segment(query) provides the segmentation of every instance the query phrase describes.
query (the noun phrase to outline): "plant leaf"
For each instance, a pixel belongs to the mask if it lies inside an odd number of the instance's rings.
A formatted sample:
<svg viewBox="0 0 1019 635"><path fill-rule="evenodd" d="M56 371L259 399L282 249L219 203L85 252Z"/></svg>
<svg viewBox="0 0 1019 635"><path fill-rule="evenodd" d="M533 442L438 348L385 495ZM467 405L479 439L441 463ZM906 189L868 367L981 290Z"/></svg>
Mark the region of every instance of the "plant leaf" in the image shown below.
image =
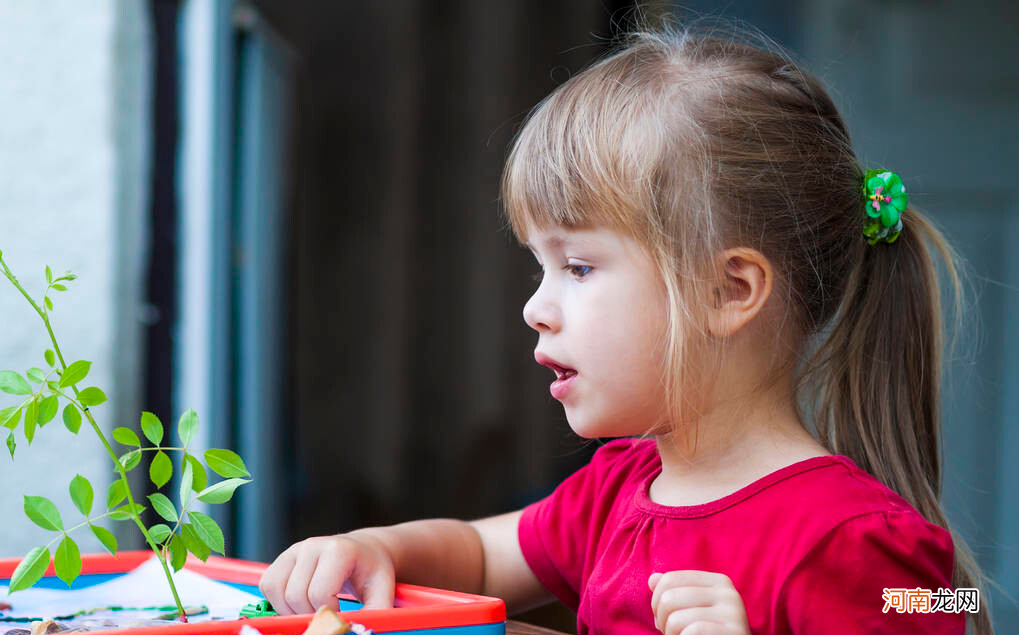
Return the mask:
<svg viewBox="0 0 1019 635"><path fill-rule="evenodd" d="M79 549L77 545L70 537L65 535L58 547L54 559L54 566L57 576L62 580L70 587L75 578L80 574L82 566L82 562Z"/></svg>
<svg viewBox="0 0 1019 635"><path fill-rule="evenodd" d="M13 460L15 452L16 447L16 443L13 432L8 434L6 442L8 448L12 459Z"/></svg>
<svg viewBox="0 0 1019 635"><path fill-rule="evenodd" d="M165 524L161 523L152 526L148 528L149 533L154 542L158 544L163 544L172 533L171 528Z"/></svg>
<svg viewBox="0 0 1019 635"><path fill-rule="evenodd" d="M52 275L51 268L47 265L45 268L45 277L48 284L53 282L52 281Z"/></svg>
<svg viewBox="0 0 1019 635"><path fill-rule="evenodd" d="M163 437L164 431L163 425L157 416L150 412L146 411L142 413L140 425L144 435L153 445L158 446L161 442Z"/></svg>
<svg viewBox="0 0 1019 635"><path fill-rule="evenodd" d="M127 497L128 489L124 480L118 478L111 483L107 491L106 506L108 510L112 510Z"/></svg>
<svg viewBox="0 0 1019 635"><path fill-rule="evenodd" d="M171 562L174 572L178 572L186 564L187 550L186 545L183 540L179 535L174 535L171 539L169 545L171 557Z"/></svg>
<svg viewBox="0 0 1019 635"><path fill-rule="evenodd" d="M63 529L62 521L58 510L54 504L49 499L39 496L30 496L26 495L24 498L24 510L27 516L37 525L44 529L55 531L59 531Z"/></svg>
<svg viewBox="0 0 1019 635"><path fill-rule="evenodd" d="M72 479L69 486L70 497L80 512L87 517L90 513L93 505L94 491L92 486L88 479L79 474Z"/></svg>
<svg viewBox="0 0 1019 635"><path fill-rule="evenodd" d="M50 558L49 550L45 547L35 547L25 556L14 571L9 589L10 593L29 588L41 579L47 568Z"/></svg>
<svg viewBox="0 0 1019 635"><path fill-rule="evenodd" d="M169 522L173 523L177 523L178 517L176 510L171 500L163 494L158 492L151 494L147 497L154 511L163 518Z"/></svg>
<svg viewBox="0 0 1019 635"><path fill-rule="evenodd" d="M117 541L114 535L110 531L103 527L94 525L90 525L90 528L96 537L111 554L116 555L118 547Z"/></svg>
<svg viewBox="0 0 1019 635"><path fill-rule="evenodd" d="M189 408L186 412L182 414L179 420L177 429L182 445L186 447L189 446L193 439L198 427L198 418L197 414L193 409Z"/></svg>
<svg viewBox="0 0 1019 635"><path fill-rule="evenodd" d="M0 410L0 426L6 427L12 430L16 429L17 426L20 421L21 410L21 406L13 406Z"/></svg>
<svg viewBox="0 0 1019 635"><path fill-rule="evenodd" d="M65 405L62 416L65 427L74 434L77 434L80 429L81 423L82 422L81 415L76 406L70 403Z"/></svg>
<svg viewBox="0 0 1019 635"><path fill-rule="evenodd" d="M52 311L54 308L52 300L47 296L44 297L45 304L48 310Z"/></svg>
<svg viewBox="0 0 1019 635"><path fill-rule="evenodd" d="M189 454L185 454L183 461L191 466L192 472L192 487L196 493L205 488L207 481L207 476L206 471L200 460L196 457Z"/></svg>
<svg viewBox="0 0 1019 635"><path fill-rule="evenodd" d="M222 476L227 478L236 477L242 477L250 475L243 461L239 455L230 450L213 448L206 451L204 455L206 463L213 471Z"/></svg>
<svg viewBox="0 0 1019 635"><path fill-rule="evenodd" d="M151 461L149 472L150 480L155 484L157 489L160 488L168 482L172 475L172 463L169 457L162 451L158 451Z"/></svg>
<svg viewBox="0 0 1019 635"><path fill-rule="evenodd" d="M189 519L198 538L206 545L214 551L224 554L224 538L221 530L216 522L208 516L199 512L189 511Z"/></svg>
<svg viewBox="0 0 1019 635"><path fill-rule="evenodd" d="M27 395L33 392L29 383L19 374L13 371L6 370L0 372L0 390L9 394L20 395Z"/></svg>
<svg viewBox="0 0 1019 635"><path fill-rule="evenodd" d="M136 447L140 447L141 443L136 433L131 429L124 427L116 427L113 432L113 439L122 444Z"/></svg>
<svg viewBox="0 0 1019 635"><path fill-rule="evenodd" d="M54 290L62 292L67 290L66 286L58 283L56 284L52 284L52 287Z"/></svg>
<svg viewBox="0 0 1019 635"><path fill-rule="evenodd" d="M146 508L137 503L131 504L130 503L124 505L117 509L110 512L110 517L115 520L127 520L140 515Z"/></svg>
<svg viewBox="0 0 1019 635"><path fill-rule="evenodd" d="M55 366L55 354L53 350L47 349L44 354L44 358L48 365L52 367Z"/></svg>
<svg viewBox="0 0 1019 635"><path fill-rule="evenodd" d="M38 419L38 402L33 398L27 405L25 408L24 423L24 433L29 445L33 441Z"/></svg>
<svg viewBox="0 0 1019 635"><path fill-rule="evenodd" d="M103 391L97 387L88 387L78 393L78 400L86 406L94 406L99 405L107 401L107 397Z"/></svg>
<svg viewBox="0 0 1019 635"><path fill-rule="evenodd" d="M45 372L38 368L32 368L26 371L26 376L31 383L41 384L45 379Z"/></svg>
<svg viewBox="0 0 1019 635"><path fill-rule="evenodd" d="M125 471L129 471L135 468L139 463L141 459L141 452L140 448L135 450L132 450L122 455L119 460Z"/></svg>
<svg viewBox="0 0 1019 635"><path fill-rule="evenodd" d="M78 360L69 365L62 373L60 378L59 385L61 388L66 387L79 382L87 376L92 362L83 360Z"/></svg>
<svg viewBox="0 0 1019 635"><path fill-rule="evenodd" d="M185 523L181 525L181 535L189 551L205 563L211 553L209 548L198 536L193 527L190 523Z"/></svg>
<svg viewBox="0 0 1019 635"><path fill-rule="evenodd" d="M50 422L56 415L59 409L58 397L55 395L50 395L50 396L43 398L39 405L37 417L38 419L38 423L40 427Z"/></svg>
<svg viewBox="0 0 1019 635"><path fill-rule="evenodd" d="M193 483L193 473L190 463L184 461L183 466L181 480L179 487L179 500L182 507L186 507L189 499Z"/></svg>
<svg viewBox="0 0 1019 635"><path fill-rule="evenodd" d="M240 486L251 481L250 479L231 478L214 484L202 490L198 495L199 500L212 504L219 504L224 503L230 500L235 490Z"/></svg>

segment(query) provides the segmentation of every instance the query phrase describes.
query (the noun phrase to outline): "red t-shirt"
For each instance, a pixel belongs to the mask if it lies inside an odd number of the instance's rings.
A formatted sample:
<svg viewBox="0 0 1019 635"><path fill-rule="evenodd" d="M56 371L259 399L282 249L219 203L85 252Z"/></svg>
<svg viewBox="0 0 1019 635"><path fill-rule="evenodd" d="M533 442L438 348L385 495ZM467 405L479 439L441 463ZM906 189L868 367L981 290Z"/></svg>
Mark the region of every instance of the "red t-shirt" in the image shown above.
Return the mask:
<svg viewBox="0 0 1019 635"><path fill-rule="evenodd" d="M647 578L654 572L689 569L726 573L743 599L751 631L756 635L908 634L961 635L965 632L965 613L884 612L883 588L951 589L954 550L950 533L926 520L908 503L844 456L815 457L784 467L723 498L700 505L670 508L650 501L647 488L662 469L655 440L618 439L599 448L589 464L565 480L550 496L525 508L517 531L526 562L545 587L578 614L578 634L634 635L656 633Z"/></svg>

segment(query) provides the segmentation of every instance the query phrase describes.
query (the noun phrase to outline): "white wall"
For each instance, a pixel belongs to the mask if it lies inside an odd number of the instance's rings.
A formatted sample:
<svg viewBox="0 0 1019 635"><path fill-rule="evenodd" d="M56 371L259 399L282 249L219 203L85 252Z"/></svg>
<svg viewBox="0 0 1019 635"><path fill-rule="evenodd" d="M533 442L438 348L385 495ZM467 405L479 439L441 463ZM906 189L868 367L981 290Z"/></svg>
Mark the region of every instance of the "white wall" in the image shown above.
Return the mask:
<svg viewBox="0 0 1019 635"><path fill-rule="evenodd" d="M140 325L148 193L151 42L148 6L143 0L0 0L0 171L0 246L5 260L29 291L38 297L44 289L44 265L60 273L68 268L79 276L66 293L56 294L51 321L67 361L86 359L94 362L87 385L99 385L110 401L94 409L97 420L108 431L116 425L136 425L139 412ZM96 506L100 512L113 471L111 461L86 423L76 438L62 426L59 416L38 433L30 447L19 428L14 462L3 448L0 465L0 557L20 556L53 536L25 518L21 503L24 494L45 495L58 504L66 527L82 521L69 499L67 485L76 473L88 477L96 488ZM0 371L46 366L41 355L49 345L45 329L29 305L5 279L0 279ZM74 533L83 552L102 550L89 531ZM17 398L0 392L0 408L17 403ZM0 444L6 439L6 431L0 431Z"/></svg>

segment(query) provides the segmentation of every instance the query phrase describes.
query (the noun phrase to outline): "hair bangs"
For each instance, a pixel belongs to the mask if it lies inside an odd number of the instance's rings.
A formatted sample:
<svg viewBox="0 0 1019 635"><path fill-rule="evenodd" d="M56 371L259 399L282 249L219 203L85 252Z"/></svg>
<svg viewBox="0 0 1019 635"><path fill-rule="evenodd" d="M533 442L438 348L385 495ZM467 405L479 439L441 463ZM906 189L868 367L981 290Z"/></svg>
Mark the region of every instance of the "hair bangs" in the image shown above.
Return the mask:
<svg viewBox="0 0 1019 635"><path fill-rule="evenodd" d="M534 109L513 143L502 178L501 189L504 211L515 236L520 242L526 242L528 230L559 226L569 228L606 226L647 242L647 206L654 206L655 176L665 137L661 116L652 110L657 101L646 77L641 77L631 57L617 55L604 60L561 85Z"/></svg>

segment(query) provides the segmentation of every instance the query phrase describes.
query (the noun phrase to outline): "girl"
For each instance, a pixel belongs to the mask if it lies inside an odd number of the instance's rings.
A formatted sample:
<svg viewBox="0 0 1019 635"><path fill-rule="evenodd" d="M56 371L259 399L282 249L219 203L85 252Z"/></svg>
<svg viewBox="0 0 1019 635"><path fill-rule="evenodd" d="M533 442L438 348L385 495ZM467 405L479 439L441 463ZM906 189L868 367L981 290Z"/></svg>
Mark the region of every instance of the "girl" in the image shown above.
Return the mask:
<svg viewBox="0 0 1019 635"><path fill-rule="evenodd" d="M391 607L396 580L500 596L512 613L558 598L578 612L578 633L697 635L857 633L964 633L967 614L980 634L992 633L983 599L967 604L980 589L980 574L964 545L951 534L940 506L939 411L941 336L937 281L928 242L944 257L958 292L952 252L938 232L912 207L896 174L861 171L842 118L819 82L786 58L731 38L667 30L634 34L624 48L560 86L535 109L515 140L503 177L503 201L514 233L534 254L544 273L523 317L539 335L534 359L556 372L550 393L563 404L570 425L581 437L630 437L609 442L549 497L516 512L472 522L435 519L305 540L284 551L264 574L260 589L281 613L308 612L327 602L346 584L369 607Z"/></svg>

